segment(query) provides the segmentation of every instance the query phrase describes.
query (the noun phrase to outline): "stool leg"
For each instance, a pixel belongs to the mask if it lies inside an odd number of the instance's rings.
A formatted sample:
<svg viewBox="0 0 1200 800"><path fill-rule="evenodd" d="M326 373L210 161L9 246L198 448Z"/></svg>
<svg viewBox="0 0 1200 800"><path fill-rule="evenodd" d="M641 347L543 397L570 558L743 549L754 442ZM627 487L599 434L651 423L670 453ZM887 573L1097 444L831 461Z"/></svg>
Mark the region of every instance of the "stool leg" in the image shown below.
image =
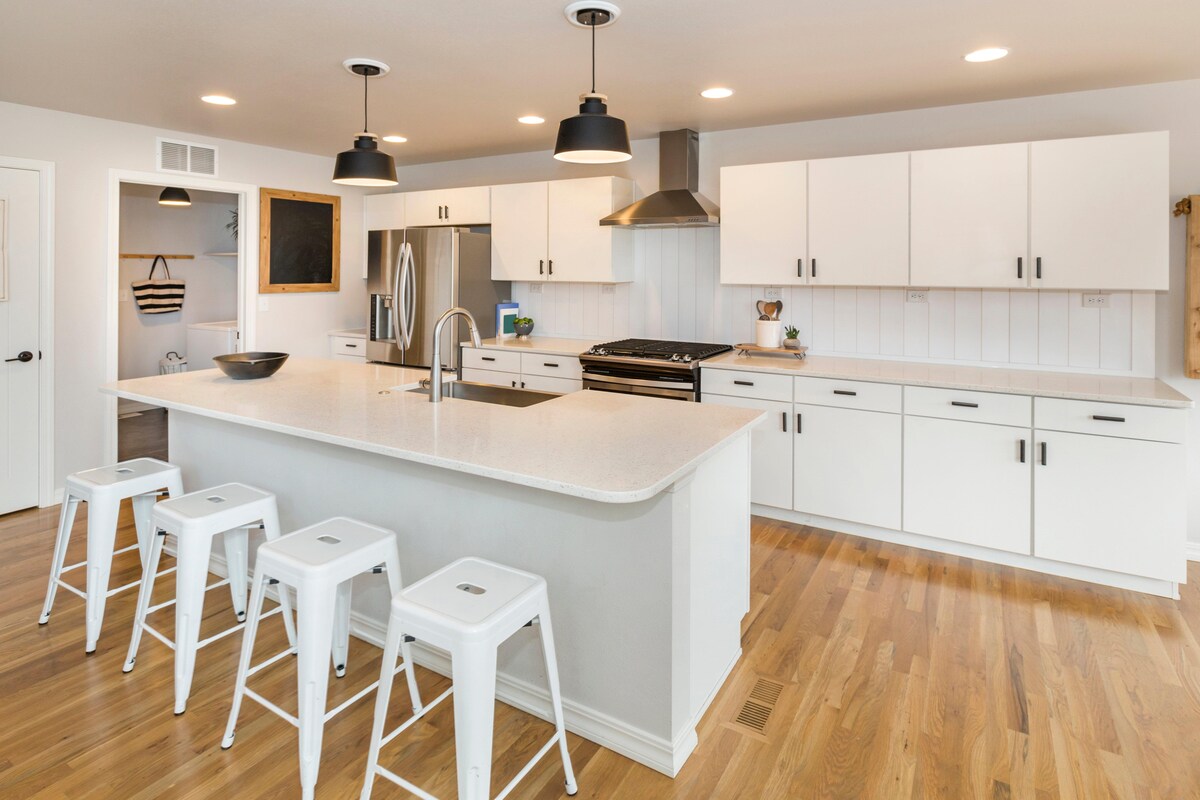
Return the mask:
<svg viewBox="0 0 1200 800"><path fill-rule="evenodd" d="M337 586L335 599L332 646L332 659L336 677L340 678L345 675L347 663L350 631L350 613L352 593L352 580L347 580Z"/></svg>
<svg viewBox="0 0 1200 800"><path fill-rule="evenodd" d="M134 667L143 631L143 627L152 598L153 585L157 574L166 535L158 535L156 530L151 542L146 564L143 569L143 574L138 596L137 604L129 648L123 669L125 673L131 672Z"/></svg>
<svg viewBox="0 0 1200 800"><path fill-rule="evenodd" d="M554 640L549 610L546 608L539 614L540 636L553 710L554 718L565 776L566 791L568 795L575 795L578 789L568 748L563 714Z"/></svg>
<svg viewBox="0 0 1200 800"><path fill-rule="evenodd" d="M106 497L94 497L89 501L88 519L86 602L86 651L89 655L95 652L102 625L116 536L120 504L118 499Z"/></svg>
<svg viewBox="0 0 1200 800"><path fill-rule="evenodd" d="M298 687L299 749L302 795L303 800L313 800L319 771L328 684L328 660L332 645L334 616L327 594L315 591L312 586L299 586L297 590L298 622Z"/></svg>
<svg viewBox="0 0 1200 800"><path fill-rule="evenodd" d="M193 677L203 611L205 588L211 551L211 538L205 534L178 535L178 554L176 570L175 641L174 678L175 698L174 714L179 715L185 712Z"/></svg>
<svg viewBox="0 0 1200 800"><path fill-rule="evenodd" d="M233 607L239 621L245 620L246 614L248 559L248 531L244 528L236 528L222 534Z"/></svg>
<svg viewBox="0 0 1200 800"><path fill-rule="evenodd" d="M382 738L384 734L387 714L400 645L404 638L400 628L400 620L393 616L390 620L381 665L381 671L375 707L375 712L364 784L359 800L369 800L377 767ZM407 662L406 673L411 674L411 662ZM389 564L389 581L392 574Z"/></svg>
<svg viewBox="0 0 1200 800"><path fill-rule="evenodd" d="M48 622L58 587L58 581L61 577L62 569L65 562L66 553L77 510L79 499L70 495L65 495L60 511L60 518L47 592L42 613L39 619L39 624L43 625Z"/></svg>
<svg viewBox="0 0 1200 800"><path fill-rule="evenodd" d="M148 494L136 495L131 499L138 542L138 550L143 569L144 571L148 561L148 557L152 544L151 539L155 532L153 528L151 519L153 508L157 500L157 491Z"/></svg>
<svg viewBox="0 0 1200 800"><path fill-rule="evenodd" d="M254 578L247 623L243 633L243 642L240 656L237 676L231 709L224 737L221 744L222 749L227 749L232 746L234 740L237 720L244 695L265 594L267 576L259 569Z"/></svg>
<svg viewBox="0 0 1200 800"><path fill-rule="evenodd" d="M460 800L490 800L490 791L496 672L496 648L490 643L462 647L453 650L452 661L456 757L458 768L458 792Z"/></svg>
<svg viewBox="0 0 1200 800"><path fill-rule="evenodd" d="M287 638L290 647L295 648L297 641L289 593L286 587L281 582L277 587ZM278 515L277 506L272 503L271 507L265 512L262 521L266 541L274 541L282 535Z"/></svg>
<svg viewBox="0 0 1200 800"><path fill-rule="evenodd" d="M415 665L412 659L411 646L407 639L402 636L400 640L400 651L403 656L405 667L405 675L410 696L410 701L414 715L421 714L423 707L415 677ZM398 545L388 553L385 562L386 572L390 593L394 598L402 589L401 572L399 558ZM389 672L388 682L390 691L391 676Z"/></svg>

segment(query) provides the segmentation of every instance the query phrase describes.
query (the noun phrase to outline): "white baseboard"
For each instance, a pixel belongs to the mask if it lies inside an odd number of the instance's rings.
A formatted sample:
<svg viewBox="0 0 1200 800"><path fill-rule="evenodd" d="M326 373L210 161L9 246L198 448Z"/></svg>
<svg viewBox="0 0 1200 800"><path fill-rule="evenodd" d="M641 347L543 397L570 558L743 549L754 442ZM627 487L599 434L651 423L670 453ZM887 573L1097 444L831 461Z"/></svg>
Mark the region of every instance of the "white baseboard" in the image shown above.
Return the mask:
<svg viewBox="0 0 1200 800"><path fill-rule="evenodd" d="M1188 541L1186 544L1186 556L1189 561L1196 561L1200 562L1200 542Z"/></svg>

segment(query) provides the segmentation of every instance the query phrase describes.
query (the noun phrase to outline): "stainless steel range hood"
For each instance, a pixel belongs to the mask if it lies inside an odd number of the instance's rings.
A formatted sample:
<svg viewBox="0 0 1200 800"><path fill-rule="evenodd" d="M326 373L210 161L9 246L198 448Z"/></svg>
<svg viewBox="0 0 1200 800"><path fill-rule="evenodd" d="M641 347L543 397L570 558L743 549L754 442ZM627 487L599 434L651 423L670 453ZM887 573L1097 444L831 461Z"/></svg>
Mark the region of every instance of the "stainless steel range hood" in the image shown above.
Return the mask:
<svg viewBox="0 0 1200 800"><path fill-rule="evenodd" d="M697 132L689 129L660 132L660 190L601 219L600 225L640 228L659 227L709 227L719 225L719 208L698 192L698 160L699 140Z"/></svg>

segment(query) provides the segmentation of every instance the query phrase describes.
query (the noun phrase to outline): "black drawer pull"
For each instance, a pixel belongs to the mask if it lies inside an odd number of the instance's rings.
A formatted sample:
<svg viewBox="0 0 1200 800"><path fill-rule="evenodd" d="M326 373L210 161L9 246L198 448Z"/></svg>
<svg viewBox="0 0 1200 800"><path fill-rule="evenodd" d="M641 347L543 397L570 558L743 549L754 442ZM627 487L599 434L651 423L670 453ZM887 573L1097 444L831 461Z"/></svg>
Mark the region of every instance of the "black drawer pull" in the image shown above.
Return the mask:
<svg viewBox="0 0 1200 800"><path fill-rule="evenodd" d="M752 381L735 380L732 382L736 385L745 386L752 386L756 385Z"/></svg>
<svg viewBox="0 0 1200 800"><path fill-rule="evenodd" d="M1122 423L1126 421L1124 417L1109 416L1101 415L1093 415L1092 419L1097 421L1116 422Z"/></svg>
<svg viewBox="0 0 1200 800"><path fill-rule="evenodd" d="M817 263L815 258L810 260L810 273L811 277L816 278L816 271Z"/></svg>
<svg viewBox="0 0 1200 800"><path fill-rule="evenodd" d="M1023 438L1019 440L1020 444L1019 453L1019 457L1020 463L1026 463L1026 440Z"/></svg>
<svg viewBox="0 0 1200 800"><path fill-rule="evenodd" d="M543 260L539 260L539 274L544 274L544 258Z"/></svg>
<svg viewBox="0 0 1200 800"><path fill-rule="evenodd" d="M802 434L802 416L799 412L796 415L796 434Z"/></svg>
<svg viewBox="0 0 1200 800"><path fill-rule="evenodd" d="M971 408L978 408L978 403L967 402L963 401L951 401L951 405L953 406Z"/></svg>
<svg viewBox="0 0 1200 800"><path fill-rule="evenodd" d="M785 412L781 412L781 416L782 432L787 433L788 431L788 412L784 411Z"/></svg>
<svg viewBox="0 0 1200 800"><path fill-rule="evenodd" d="M496 361L496 357L480 357L482 361L487 361L492 362Z"/></svg>
<svg viewBox="0 0 1200 800"><path fill-rule="evenodd" d="M838 390L836 389L832 391L835 395L852 396L857 396L857 392L850 390Z"/></svg>
<svg viewBox="0 0 1200 800"><path fill-rule="evenodd" d="M1040 448L1041 452L1040 461L1042 466L1047 466L1047 443L1043 441L1040 444Z"/></svg>
<svg viewBox="0 0 1200 800"><path fill-rule="evenodd" d="M804 277L803 270L803 258L797 260L797 277Z"/></svg>
<svg viewBox="0 0 1200 800"><path fill-rule="evenodd" d="M358 345L354 344L347 343L343 346L347 348L357 349Z"/></svg>
<svg viewBox="0 0 1200 800"><path fill-rule="evenodd" d="M1023 279L1023 258L1018 256L1017 261L1017 275L1018 279Z"/></svg>
<svg viewBox="0 0 1200 800"><path fill-rule="evenodd" d="M552 362L545 362L544 361L543 366L547 367L551 367L558 368L560 365L556 363Z"/></svg>
<svg viewBox="0 0 1200 800"><path fill-rule="evenodd" d="M1041 280L1042 276L1042 261L1041 257L1037 257L1035 261L1036 273L1036 278Z"/></svg>

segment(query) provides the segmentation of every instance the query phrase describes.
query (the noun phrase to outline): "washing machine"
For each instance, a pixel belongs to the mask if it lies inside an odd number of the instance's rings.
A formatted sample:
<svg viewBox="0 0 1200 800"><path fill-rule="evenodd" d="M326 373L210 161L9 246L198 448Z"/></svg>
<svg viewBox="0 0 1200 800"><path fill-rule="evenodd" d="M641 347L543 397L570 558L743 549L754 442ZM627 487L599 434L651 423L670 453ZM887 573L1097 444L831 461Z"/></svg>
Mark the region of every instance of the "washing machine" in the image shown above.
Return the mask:
<svg viewBox="0 0 1200 800"><path fill-rule="evenodd" d="M186 339L188 370L193 371L216 368L212 360L213 356L239 352L238 324L236 320L188 324Z"/></svg>

